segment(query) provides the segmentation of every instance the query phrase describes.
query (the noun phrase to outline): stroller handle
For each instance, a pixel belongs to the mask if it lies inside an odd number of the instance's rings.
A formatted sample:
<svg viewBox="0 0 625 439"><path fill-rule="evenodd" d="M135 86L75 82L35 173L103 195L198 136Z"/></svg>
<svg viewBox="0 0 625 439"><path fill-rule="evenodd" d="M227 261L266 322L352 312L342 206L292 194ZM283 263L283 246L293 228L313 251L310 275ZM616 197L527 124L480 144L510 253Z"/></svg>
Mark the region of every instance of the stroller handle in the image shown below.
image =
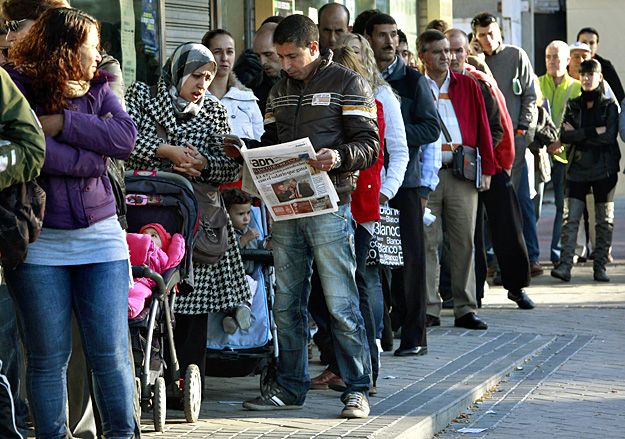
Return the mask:
<svg viewBox="0 0 625 439"><path fill-rule="evenodd" d="M132 271L133 277L138 278L149 278L155 281L156 285L158 289L159 296L166 295L166 288L165 283L162 276L157 272L153 270L146 266L142 266L132 265Z"/></svg>

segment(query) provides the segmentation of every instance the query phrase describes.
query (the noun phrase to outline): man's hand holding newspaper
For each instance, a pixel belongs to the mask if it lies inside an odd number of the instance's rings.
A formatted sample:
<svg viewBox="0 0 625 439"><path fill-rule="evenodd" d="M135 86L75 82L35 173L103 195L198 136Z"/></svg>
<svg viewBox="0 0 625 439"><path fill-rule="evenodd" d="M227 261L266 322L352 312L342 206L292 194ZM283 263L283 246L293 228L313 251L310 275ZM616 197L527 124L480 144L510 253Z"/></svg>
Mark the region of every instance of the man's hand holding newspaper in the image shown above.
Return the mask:
<svg viewBox="0 0 625 439"><path fill-rule="evenodd" d="M338 152L324 147L316 153L308 138L271 146L249 149L235 136L224 136L223 149L229 157L243 156L244 163L242 190L261 197L268 207L275 221L318 215L336 211L338 207L338 195L326 172L333 168L339 160Z"/></svg>

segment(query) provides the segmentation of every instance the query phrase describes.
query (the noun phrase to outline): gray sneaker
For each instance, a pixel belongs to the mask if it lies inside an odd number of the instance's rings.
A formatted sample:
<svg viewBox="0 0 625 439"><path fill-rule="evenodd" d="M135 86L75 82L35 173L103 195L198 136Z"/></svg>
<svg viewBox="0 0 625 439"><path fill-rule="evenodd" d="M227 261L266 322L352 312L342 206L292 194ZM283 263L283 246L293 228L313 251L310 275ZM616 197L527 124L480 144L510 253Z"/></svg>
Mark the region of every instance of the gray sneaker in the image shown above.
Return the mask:
<svg viewBox="0 0 625 439"><path fill-rule="evenodd" d="M231 335L235 333L238 328L237 322L236 322L235 318L231 317L232 316L227 316L222 320L222 324L224 332Z"/></svg>
<svg viewBox="0 0 625 439"><path fill-rule="evenodd" d="M345 406L340 415L345 418L365 418L369 416L370 410L369 402L366 396L359 392L349 393L344 399Z"/></svg>
<svg viewBox="0 0 625 439"><path fill-rule="evenodd" d="M236 308L234 317L238 325L242 330L246 330L250 329L251 325L251 312L250 308L246 305L241 305Z"/></svg>

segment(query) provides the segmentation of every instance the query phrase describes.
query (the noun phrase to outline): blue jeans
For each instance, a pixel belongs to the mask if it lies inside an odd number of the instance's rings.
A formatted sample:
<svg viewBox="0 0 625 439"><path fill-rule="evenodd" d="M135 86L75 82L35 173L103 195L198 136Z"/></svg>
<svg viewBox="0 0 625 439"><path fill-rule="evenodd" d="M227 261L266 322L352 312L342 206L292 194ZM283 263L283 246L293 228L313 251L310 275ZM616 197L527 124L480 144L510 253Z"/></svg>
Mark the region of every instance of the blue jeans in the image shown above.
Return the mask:
<svg viewBox="0 0 625 439"><path fill-rule="evenodd" d="M550 251L550 262L556 262L560 260L561 244L560 240L562 227L564 203L564 194L566 164L554 160L552 170L551 179L553 187L556 211L555 213Z"/></svg>
<svg viewBox="0 0 625 439"><path fill-rule="evenodd" d="M21 384L21 377L22 351L18 333L14 305L6 285L0 285L0 361L2 361L2 372L7 378L10 384L15 408L15 415L17 427L21 429L27 429L26 421L28 417L28 408L24 400L19 398L19 392Z"/></svg>
<svg viewBox="0 0 625 439"><path fill-rule="evenodd" d="M302 404L310 387L307 353L308 329L308 303L313 258L316 263L326 301L331 317L331 324L336 346L336 355L341 375L347 386L346 393L359 392L367 394L372 382L370 358L363 319L359 309L359 298L355 278L356 262L354 246L354 227L349 204L338 207L338 212L309 217L275 222L273 228L274 258L277 281L277 288L274 307L274 314L278 330L279 354L277 382L292 404Z"/></svg>
<svg viewBox="0 0 625 439"><path fill-rule="evenodd" d="M356 229L355 236L355 246L357 267L356 272L356 282L360 299L360 310L363 317L371 360L373 379L375 384L379 372L378 367L379 353L376 342L376 337L375 314L378 313L379 318L383 319L383 298L378 269L376 266L367 266L366 262L372 236L365 228L359 225Z"/></svg>
<svg viewBox="0 0 625 439"><path fill-rule="evenodd" d="M102 419L103 435L110 439L129 439L134 435L133 401L134 386L128 352L128 328L127 317L129 274L127 261L120 261L74 266L49 266L22 264L15 270L5 270L6 281L17 310L27 356L26 387L38 438L59 439L66 437L66 400L67 392L66 373L72 345L71 330L72 308L76 316L82 339L83 349L92 368L96 400Z"/></svg>
<svg viewBox="0 0 625 439"><path fill-rule="evenodd" d="M530 262L539 262L539 247L537 234L536 219L534 204L529 195L529 190L528 169L525 163L521 172L521 176L518 194L519 204L521 209L523 224L523 233L529 257Z"/></svg>

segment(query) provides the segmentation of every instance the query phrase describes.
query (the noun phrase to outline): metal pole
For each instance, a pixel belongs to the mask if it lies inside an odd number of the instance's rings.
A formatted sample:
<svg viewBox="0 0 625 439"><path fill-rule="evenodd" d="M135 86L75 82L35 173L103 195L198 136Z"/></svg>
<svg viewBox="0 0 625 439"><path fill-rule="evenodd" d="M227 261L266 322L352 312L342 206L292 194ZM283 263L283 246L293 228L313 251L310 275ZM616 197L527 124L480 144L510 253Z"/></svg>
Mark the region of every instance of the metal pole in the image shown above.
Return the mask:
<svg viewBox="0 0 625 439"><path fill-rule="evenodd" d="M255 19L254 15L255 9L254 4L254 0L244 0L244 40L246 48L251 48L252 44L255 27Z"/></svg>

